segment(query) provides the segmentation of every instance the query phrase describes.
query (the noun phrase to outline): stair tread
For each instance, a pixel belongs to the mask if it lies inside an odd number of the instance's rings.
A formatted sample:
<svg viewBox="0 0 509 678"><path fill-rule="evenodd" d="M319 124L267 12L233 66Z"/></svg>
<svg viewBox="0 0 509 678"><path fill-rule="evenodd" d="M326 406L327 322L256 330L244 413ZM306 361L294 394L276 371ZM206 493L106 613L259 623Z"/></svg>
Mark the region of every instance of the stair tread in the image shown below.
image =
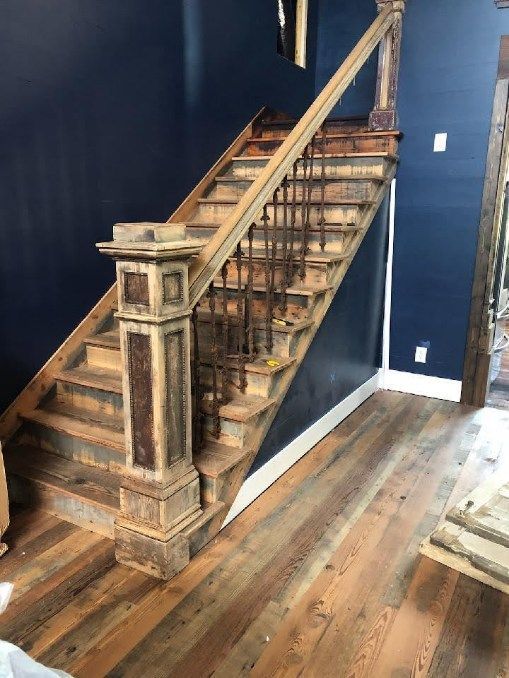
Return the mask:
<svg viewBox="0 0 509 678"><path fill-rule="evenodd" d="M367 175L339 176L335 175L325 177L326 182L331 183L340 183L360 180L369 181L384 181L383 177L379 175ZM256 179L256 177L245 177L232 174L225 174L214 178L217 183L237 183L248 182L253 183ZM316 177L313 179L316 183L321 181L320 177ZM297 181L302 182L304 178L297 176Z"/></svg>
<svg viewBox="0 0 509 678"><path fill-rule="evenodd" d="M266 375L274 374L293 364L297 360L293 357L283 357L268 355L257 355L253 361L245 364L245 372ZM228 369L238 369L237 359L233 356L228 362ZM211 365L211 361L210 356L202 356L199 363L206 365ZM266 361L273 361L277 362L277 365L268 365ZM218 364L222 366L222 360L218 360Z"/></svg>
<svg viewBox="0 0 509 678"><path fill-rule="evenodd" d="M115 510L119 510L119 498L120 476L98 468L84 465L55 455L33 446L27 445L14 445L8 447L5 457L7 471L44 484L69 494L76 495L86 502Z"/></svg>
<svg viewBox="0 0 509 678"><path fill-rule="evenodd" d="M219 417L240 422L245 422L272 406L276 401L270 398L266 398L244 394L240 394L233 398L227 403L219 406ZM212 404L211 400L203 399L201 406L203 411L207 414L211 414Z"/></svg>
<svg viewBox="0 0 509 678"><path fill-rule="evenodd" d="M374 204L374 200L356 198L324 199L324 205L328 206L332 205L336 206L349 205L357 205ZM198 198L198 204L221 205L234 205L238 204L241 198ZM308 202L311 204L318 205L322 202L320 198L313 198ZM270 206L274 205L274 201L268 201L266 204ZM296 202L297 206L302 204L302 199ZM283 205L282 201L279 201L279 206Z"/></svg>
<svg viewBox="0 0 509 678"><path fill-rule="evenodd" d="M91 365L85 363L76 367L70 368L61 372L56 375L57 380L116 393L122 394L122 377L120 371ZM118 345L111 343L111 348L120 348L120 341L118 338Z"/></svg>
<svg viewBox="0 0 509 678"><path fill-rule="evenodd" d="M272 328L273 332L288 333L293 333L307 328L314 324L313 318L296 321L298 322L287 321L287 324L283 325L276 323L272 323ZM198 318L200 322L210 322L210 310L199 308L198 313ZM265 318L261 316L254 316L254 325L256 329L265 329ZM237 321L237 315L231 314L228 321L230 325L235 325ZM216 323L222 323L222 315L221 311L216 311Z"/></svg>
<svg viewBox="0 0 509 678"><path fill-rule="evenodd" d="M325 285L304 286L298 287L292 286L288 286L286 290L288 295L310 297L326 292L331 289L331 285ZM266 289L265 285L253 284L253 292L265 292ZM227 289L234 290L238 289L238 282L233 282L226 285ZM214 280L215 287L223 287L221 279L217 278ZM245 287L247 286L247 282L243 282L241 286ZM275 292L277 293L280 291L276 289Z"/></svg>
<svg viewBox="0 0 509 678"><path fill-rule="evenodd" d="M98 346L109 348L120 348L120 343L119 332L114 330L109 330L109 331L90 336L85 339L85 344L89 345Z"/></svg>
<svg viewBox="0 0 509 678"><path fill-rule="evenodd" d="M210 441L206 441L203 449L198 453L193 455L193 463L200 474L210 477L215 478L235 466L244 459L246 455L251 451L248 447L238 448Z"/></svg>
<svg viewBox="0 0 509 678"><path fill-rule="evenodd" d="M401 136L401 132L399 130L377 131L367 129L365 130L360 130L344 132L334 132L326 134L327 139L365 137L397 137ZM282 142L286 140L287 136L273 137L254 137L248 137L247 142L257 143L260 142ZM322 142L320 133L318 137L318 143Z"/></svg>
<svg viewBox="0 0 509 678"><path fill-rule="evenodd" d="M362 152L330 153L325 153L325 158L346 158L351 157L355 158L362 157L380 157L395 160L399 159L397 155L384 151L364 151ZM231 161L260 161L258 160L269 161L273 156L271 155L243 155L239 156L234 156ZM322 154L315 152L314 159L321 158Z"/></svg>
<svg viewBox="0 0 509 678"><path fill-rule="evenodd" d="M94 443L115 449L125 454L125 444L122 420L107 416L98 413L64 404L48 404L43 408L39 408L22 415L24 419L73 436Z"/></svg>
<svg viewBox="0 0 509 678"><path fill-rule="evenodd" d="M341 232L351 230L359 230L359 227L354 223L348 223L344 224L340 222L327 222L324 227L325 232ZM216 230L220 228L221 224L217 222L203 222L194 220L186 222L186 226L191 229L195 228L216 229ZM319 233L321 229L317 226L311 226L308 232L315 233ZM263 231L263 225L255 225L255 231ZM277 231L283 231L282 227L278 227ZM268 231L272 232L271 226ZM247 233L245 237L247 239ZM313 256L312 252L310 255Z"/></svg>
<svg viewBox="0 0 509 678"><path fill-rule="evenodd" d="M202 506L202 514L194 521L189 524L182 532L184 536L189 538L192 534L198 530L214 518L219 513L225 509L225 503L218 501L217 502L211 503L204 502Z"/></svg>

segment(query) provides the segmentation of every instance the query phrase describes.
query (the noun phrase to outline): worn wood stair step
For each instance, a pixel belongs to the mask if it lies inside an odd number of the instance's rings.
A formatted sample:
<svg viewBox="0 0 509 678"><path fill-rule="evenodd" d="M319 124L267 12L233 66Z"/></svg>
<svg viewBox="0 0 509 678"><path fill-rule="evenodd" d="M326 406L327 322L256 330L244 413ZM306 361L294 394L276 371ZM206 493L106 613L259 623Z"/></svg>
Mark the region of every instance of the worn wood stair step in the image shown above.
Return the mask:
<svg viewBox="0 0 509 678"><path fill-rule="evenodd" d="M220 430L219 437L215 437L214 430L212 394L208 393L201 401L201 409L204 415L204 429L205 439L242 449L248 442L249 435L256 426L262 416L274 406L275 400L247 394L239 394L235 396L225 404L219 404L219 410Z"/></svg>
<svg viewBox="0 0 509 678"><path fill-rule="evenodd" d="M12 500L28 503L81 527L113 539L114 520L119 510L119 493L120 477L100 469L86 466L57 456L38 448L27 445L11 445L6 449L5 460Z"/></svg>
<svg viewBox="0 0 509 678"><path fill-rule="evenodd" d="M120 339L118 330L108 330L108 331L96 334L86 338L84 343L87 345L100 346L106 348L120 348Z"/></svg>
<svg viewBox="0 0 509 678"><path fill-rule="evenodd" d="M340 207L344 205L367 205L374 204L373 200L357 198L354 197L350 198L344 197L344 198L332 200L328 199L323 202L326 207ZM240 198L210 198L200 198L197 202L202 205L215 205L219 206L228 205L237 205ZM321 201L319 197L313 197L309 204L320 207ZM275 204L273 201L268 201L266 206L273 208ZM296 202L297 206L302 206L302 198ZM278 207L282 207L282 201L279 200Z"/></svg>
<svg viewBox="0 0 509 678"><path fill-rule="evenodd" d="M325 142L325 153L368 152L384 152L394 153L397 146L397 139L393 136L371 134L365 133L356 133L349 135L340 134L338 135L327 135ZM261 137L248 139L242 155L274 154L280 148L286 137L273 138ZM320 138L315 141L315 152L323 153L323 142Z"/></svg>
<svg viewBox="0 0 509 678"><path fill-rule="evenodd" d="M52 403L43 408L37 409L22 415L24 420L44 428L94 444L112 449L125 457L125 447L123 425L123 420L104 416L89 410L77 408L67 404L63 405Z"/></svg>
<svg viewBox="0 0 509 678"><path fill-rule="evenodd" d="M385 151L370 151L368 152L347 152L341 153L337 152L333 153L324 153L325 158L333 160L335 159L354 158L382 158L397 161L399 155ZM260 154L256 155L245 155L235 156L232 158L232 162L238 161L241 162L252 162L261 161L268 162L272 156L265 154ZM320 159L323 155L320 153L315 153L315 160Z"/></svg>
<svg viewBox="0 0 509 678"><path fill-rule="evenodd" d="M213 442L207 441L200 452L193 455L193 462L200 475L200 484L202 500L209 503L222 500L232 474L238 466L248 458L252 452L247 446L241 449Z"/></svg>
<svg viewBox="0 0 509 678"><path fill-rule="evenodd" d="M203 511L201 516L187 526L182 532L183 536L189 540L189 547L191 556L195 555L218 532L227 514L228 510L227 506L222 501L215 501L210 503L206 502L201 506Z"/></svg>
<svg viewBox="0 0 509 678"><path fill-rule="evenodd" d="M85 363L76 367L70 368L57 374L55 378L59 381L67 382L94 389L122 394L122 381L121 372L118 370L107 369ZM120 350L120 345L118 342L118 349L113 343L108 347L115 350Z"/></svg>
<svg viewBox="0 0 509 678"><path fill-rule="evenodd" d="M247 381L246 393L268 398L271 396L278 383L278 378L281 373L295 362L295 358L283 357L270 355L257 355L252 362L245 362L246 381ZM240 386L240 370L238 358L230 357L227 362L227 372L230 395L237 393ZM212 387L212 359L210 354L206 355L202 353L199 358L203 369L202 385L208 389ZM220 351L217 366L222 369L224 362ZM218 378L221 386L222 376Z"/></svg>
<svg viewBox="0 0 509 678"><path fill-rule="evenodd" d="M335 177L349 179L359 176L378 176L384 178L389 174L391 167L398 157L385 154L365 154L336 155L326 154L326 178ZM266 166L271 156L234 156L226 174L245 178L257 178ZM303 161L299 160L297 167L297 174L298 178L303 178ZM321 156L317 154L316 159L321 161Z"/></svg>
<svg viewBox="0 0 509 678"><path fill-rule="evenodd" d="M356 132L368 129L368 119L364 116L356 116L352 117L327 119L324 124L327 130L342 130L346 132ZM282 119L280 120L263 120L260 124L262 136L266 136L271 134L287 136L293 129L298 122L297 120L289 119ZM317 136L320 136L322 127L317 131Z"/></svg>

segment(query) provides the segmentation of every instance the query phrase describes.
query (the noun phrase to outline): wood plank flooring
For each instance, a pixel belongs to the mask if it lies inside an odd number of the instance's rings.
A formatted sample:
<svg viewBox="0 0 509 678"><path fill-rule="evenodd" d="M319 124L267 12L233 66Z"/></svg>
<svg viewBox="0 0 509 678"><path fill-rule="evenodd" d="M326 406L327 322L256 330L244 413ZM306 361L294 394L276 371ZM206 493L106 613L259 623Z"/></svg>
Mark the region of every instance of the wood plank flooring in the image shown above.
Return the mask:
<svg viewBox="0 0 509 678"><path fill-rule="evenodd" d="M266 677L271 676L396 677L413 676L499 678L509 675L509 597L417 554L420 541L432 531L446 510L497 469L509 468L509 411L494 409L476 410L451 403L382 391L375 394L238 517L173 580L166 584L115 563L111 541L42 513L22 511L16 515L6 538L11 549L0 561L0 578L15 583L14 598L0 620L0 638L16 643L43 663L88 678L102 676Z"/></svg>
<svg viewBox="0 0 509 678"><path fill-rule="evenodd" d="M509 410L509 349L506 349L502 355L501 368L497 377L491 385L487 400L487 405L491 407L495 407ZM505 326L505 331L509 336L509 320L507 320Z"/></svg>

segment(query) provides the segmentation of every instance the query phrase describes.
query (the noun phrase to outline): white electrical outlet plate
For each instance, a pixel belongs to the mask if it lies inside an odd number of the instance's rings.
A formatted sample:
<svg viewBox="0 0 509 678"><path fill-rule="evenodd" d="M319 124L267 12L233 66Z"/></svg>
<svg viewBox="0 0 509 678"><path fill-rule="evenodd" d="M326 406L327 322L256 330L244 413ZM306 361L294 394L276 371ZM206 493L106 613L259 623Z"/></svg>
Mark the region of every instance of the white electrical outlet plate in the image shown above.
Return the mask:
<svg viewBox="0 0 509 678"><path fill-rule="evenodd" d="M418 363L426 363L427 359L427 350L429 350L425 347L421 347L417 346L415 352L415 362Z"/></svg>
<svg viewBox="0 0 509 678"><path fill-rule="evenodd" d="M434 139L434 152L445 152L447 148L447 143L448 133L436 133Z"/></svg>

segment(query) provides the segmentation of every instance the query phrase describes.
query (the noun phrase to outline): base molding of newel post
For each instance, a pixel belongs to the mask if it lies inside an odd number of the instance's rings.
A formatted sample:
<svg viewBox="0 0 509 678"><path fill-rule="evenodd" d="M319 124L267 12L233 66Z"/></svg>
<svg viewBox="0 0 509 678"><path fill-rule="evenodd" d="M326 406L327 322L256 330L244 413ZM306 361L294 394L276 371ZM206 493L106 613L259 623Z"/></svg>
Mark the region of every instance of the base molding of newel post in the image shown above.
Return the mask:
<svg viewBox="0 0 509 678"><path fill-rule="evenodd" d="M190 372L190 320L188 284L188 268L191 257L201 250L200 244L186 238L185 226L181 224L141 224L115 224L113 241L97 245L100 251L113 257L116 262L119 305L118 317L122 360L126 466L120 489L120 512L115 522L116 557L119 562L162 579L170 579L188 564L190 557L190 544L184 530L202 516L198 473L192 463L191 431L192 425Z"/></svg>

